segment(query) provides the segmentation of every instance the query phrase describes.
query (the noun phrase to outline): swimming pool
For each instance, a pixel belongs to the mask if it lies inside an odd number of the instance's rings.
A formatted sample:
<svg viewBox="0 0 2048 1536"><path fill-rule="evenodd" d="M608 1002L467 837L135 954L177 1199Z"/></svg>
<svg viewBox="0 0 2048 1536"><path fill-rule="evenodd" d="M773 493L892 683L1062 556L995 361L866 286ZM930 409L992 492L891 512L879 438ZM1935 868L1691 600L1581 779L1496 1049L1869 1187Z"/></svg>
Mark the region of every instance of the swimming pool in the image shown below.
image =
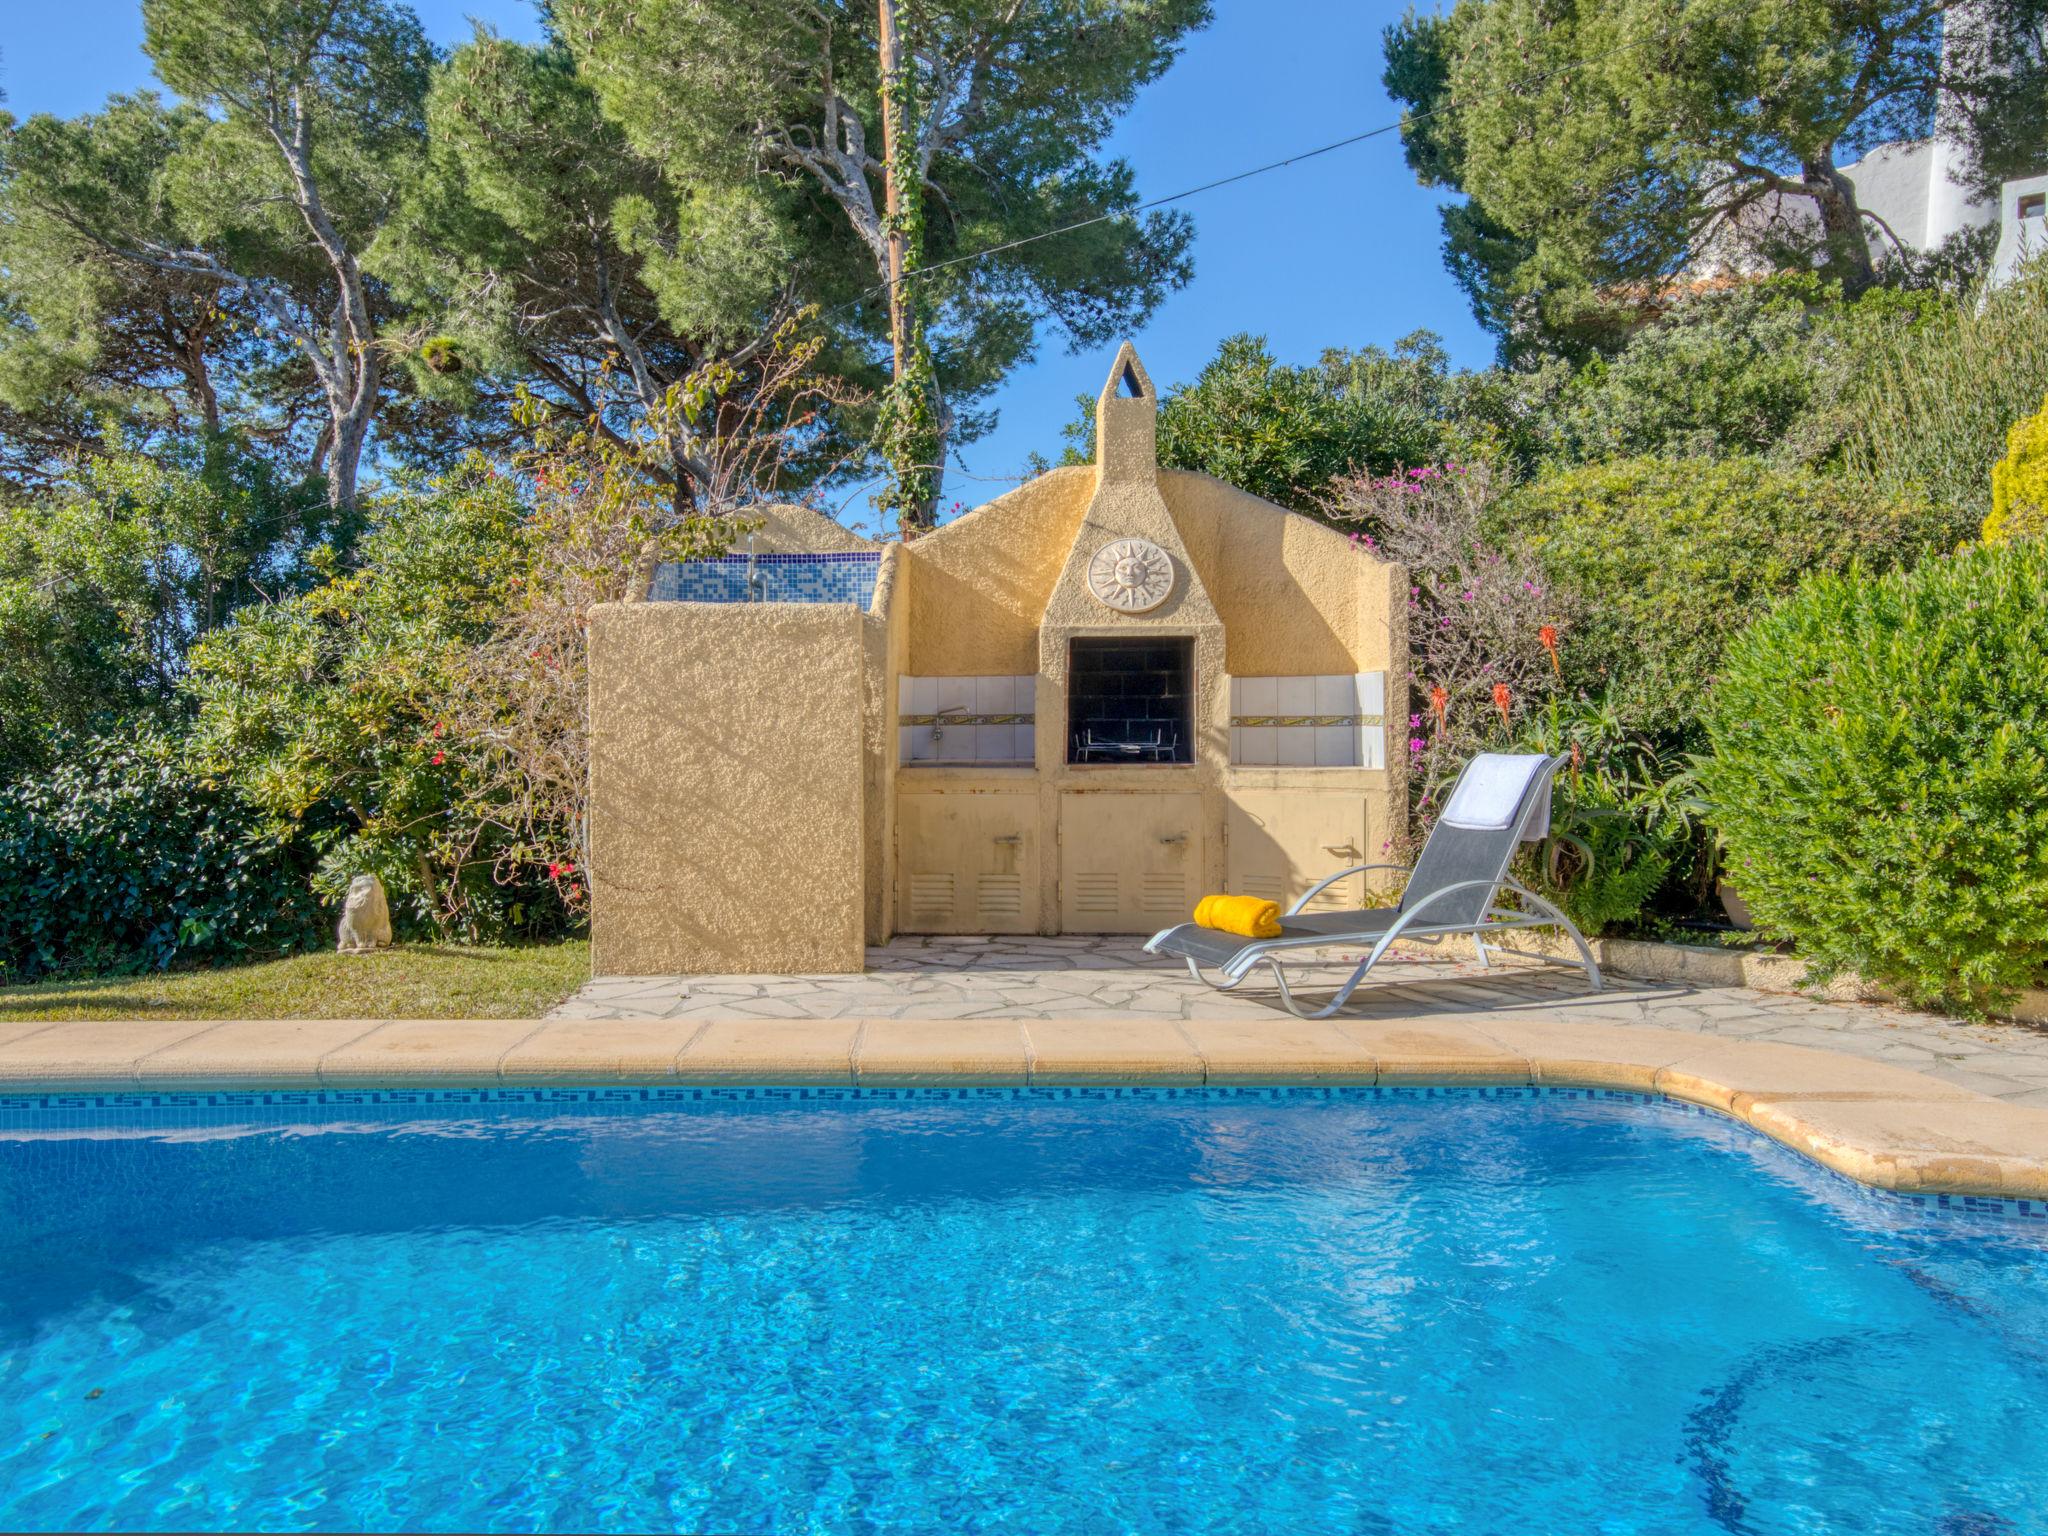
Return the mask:
<svg viewBox="0 0 2048 1536"><path fill-rule="evenodd" d="M1958 1211L1862 1191L1713 1114L1624 1094L1538 1089L613 1089L0 1098L0 1529L182 1529L1251 1532L1921 1532L1968 1536L2048 1531L2048 1225L2037 1206Z"/></svg>

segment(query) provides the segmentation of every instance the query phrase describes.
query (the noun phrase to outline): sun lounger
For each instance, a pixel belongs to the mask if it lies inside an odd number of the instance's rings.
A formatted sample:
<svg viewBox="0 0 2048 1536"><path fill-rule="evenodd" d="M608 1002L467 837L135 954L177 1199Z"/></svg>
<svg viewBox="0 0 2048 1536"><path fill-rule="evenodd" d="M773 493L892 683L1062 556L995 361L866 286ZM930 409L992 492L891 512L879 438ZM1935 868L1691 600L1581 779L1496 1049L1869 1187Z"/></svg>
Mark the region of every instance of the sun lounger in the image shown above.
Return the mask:
<svg viewBox="0 0 2048 1536"><path fill-rule="evenodd" d="M1163 930L1145 944L1146 951L1184 958L1193 977L1219 990L1232 990L1260 965L1270 966L1282 1005L1299 1017L1324 1018L1338 1011L1397 939L1430 944L1470 935L1481 964L1490 964L1487 939L1514 929L1561 928L1580 958L1556 961L1582 970L1595 993L1603 988L1599 970L1585 938L1555 904L1507 877L1518 844L1548 836L1551 780L1568 758L1486 753L1468 764L1419 856L1396 906L1310 913L1303 910L1324 888L1351 875L1404 868L1389 864L1359 864L1334 873L1305 892L1283 916L1280 937L1254 940L1188 923ZM1282 955L1325 948L1369 949L1365 957L1325 1006L1309 1011L1292 994L1281 960ZM1504 892L1514 897L1514 906L1500 905Z"/></svg>

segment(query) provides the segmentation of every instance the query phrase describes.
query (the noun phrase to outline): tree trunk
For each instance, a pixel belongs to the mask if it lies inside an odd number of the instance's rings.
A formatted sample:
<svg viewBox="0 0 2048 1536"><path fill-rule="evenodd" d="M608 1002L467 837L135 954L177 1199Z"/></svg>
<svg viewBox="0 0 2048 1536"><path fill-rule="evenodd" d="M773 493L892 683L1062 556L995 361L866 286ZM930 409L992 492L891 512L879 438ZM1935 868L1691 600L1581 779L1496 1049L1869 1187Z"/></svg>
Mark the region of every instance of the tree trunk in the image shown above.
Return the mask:
<svg viewBox="0 0 2048 1536"><path fill-rule="evenodd" d="M915 281L923 250L923 179L918 144L916 86L912 62L897 29L895 0L878 0L885 185L885 276L889 291L893 381L883 407L882 440L894 473L894 484L885 504L895 509L901 531L908 537L934 527L943 471L947 415L923 327L921 297Z"/></svg>
<svg viewBox="0 0 2048 1536"><path fill-rule="evenodd" d="M359 359L354 400L333 413L331 443L328 455L328 504L332 510L344 513L353 511L357 500L359 463L378 401L381 381L380 368L372 354Z"/></svg>
<svg viewBox="0 0 2048 1536"><path fill-rule="evenodd" d="M202 322L189 327L175 329L183 343L183 368L200 409L204 431L210 435L218 434L222 426L217 393L211 381L206 349L208 337L206 328ZM173 314L171 323L176 327L176 318Z"/></svg>
<svg viewBox="0 0 2048 1536"><path fill-rule="evenodd" d="M894 0L878 0L879 55L885 176L885 199L886 279L888 286L892 351L892 378L901 378L910 341L904 289L905 237L896 168L900 151L899 122L901 107L898 72L902 65Z"/></svg>
<svg viewBox="0 0 2048 1536"><path fill-rule="evenodd" d="M1802 183L1817 205L1825 240L1827 271L1841 281L1846 296L1855 297L1875 283L1875 271L1854 186L1833 164L1830 156L1811 159L1802 164Z"/></svg>

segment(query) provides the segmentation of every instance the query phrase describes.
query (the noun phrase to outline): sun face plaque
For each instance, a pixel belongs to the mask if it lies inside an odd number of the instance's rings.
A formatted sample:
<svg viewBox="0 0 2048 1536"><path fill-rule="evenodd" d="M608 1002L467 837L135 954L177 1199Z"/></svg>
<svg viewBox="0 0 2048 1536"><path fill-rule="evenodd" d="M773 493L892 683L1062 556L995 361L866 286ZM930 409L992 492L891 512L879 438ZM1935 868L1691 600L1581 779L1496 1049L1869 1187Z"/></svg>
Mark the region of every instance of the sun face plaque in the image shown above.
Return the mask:
<svg viewBox="0 0 2048 1536"><path fill-rule="evenodd" d="M1150 541L1132 538L1113 541L1096 552L1087 569L1087 584L1094 598L1116 611L1131 614L1147 612L1161 605L1173 590L1175 578L1171 560L1164 550Z"/></svg>

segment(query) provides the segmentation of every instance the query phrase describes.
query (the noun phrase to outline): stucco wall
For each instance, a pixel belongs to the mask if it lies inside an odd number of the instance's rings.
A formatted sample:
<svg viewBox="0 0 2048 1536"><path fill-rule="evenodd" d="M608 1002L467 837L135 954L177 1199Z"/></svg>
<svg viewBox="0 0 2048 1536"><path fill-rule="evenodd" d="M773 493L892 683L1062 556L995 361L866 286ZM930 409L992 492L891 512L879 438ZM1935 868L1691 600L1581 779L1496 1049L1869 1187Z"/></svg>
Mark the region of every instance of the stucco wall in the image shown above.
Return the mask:
<svg viewBox="0 0 2048 1536"><path fill-rule="evenodd" d="M896 782L899 769L899 680L906 670L910 574L905 545L885 545L875 595L863 627L866 667L863 691L866 859L865 928L868 943L885 944L894 932L896 864Z"/></svg>
<svg viewBox="0 0 2048 1536"><path fill-rule="evenodd" d="M1095 487L1095 469L1090 466L1057 468L905 547L910 567L906 672L914 676L1015 675L1037 671L1039 623Z"/></svg>
<svg viewBox="0 0 2048 1536"><path fill-rule="evenodd" d="M1383 669L1388 661L1385 567L1359 552L1343 534L1200 473L1160 470L1157 484L1197 577L1227 629L1228 670L1239 675L1293 675ZM1093 467L1061 467L904 548L915 576L908 598L907 672L913 675L997 675L1033 672L1038 662L1037 634L1096 487Z"/></svg>
<svg viewBox="0 0 2048 1536"><path fill-rule="evenodd" d="M746 516L760 519L760 525L753 533L754 548L761 553L834 553L872 551L882 547L818 511L801 505L779 504L749 509ZM742 534L735 547L737 552L744 552L748 537Z"/></svg>
<svg viewBox="0 0 2048 1536"><path fill-rule="evenodd" d="M600 974L668 974L694 972L855 972L862 968L869 834L863 823L870 709L864 682L872 619L854 608L836 605L652 603L593 608L590 635L592 761L589 810L595 970Z"/></svg>
<svg viewBox="0 0 2048 1536"><path fill-rule="evenodd" d="M1185 544L1189 558L1225 627L1228 671L1241 676L1292 675L1383 670L1387 663L1384 565L1365 554L1339 532L1207 476L1189 471L1160 470L1159 489Z"/></svg>

